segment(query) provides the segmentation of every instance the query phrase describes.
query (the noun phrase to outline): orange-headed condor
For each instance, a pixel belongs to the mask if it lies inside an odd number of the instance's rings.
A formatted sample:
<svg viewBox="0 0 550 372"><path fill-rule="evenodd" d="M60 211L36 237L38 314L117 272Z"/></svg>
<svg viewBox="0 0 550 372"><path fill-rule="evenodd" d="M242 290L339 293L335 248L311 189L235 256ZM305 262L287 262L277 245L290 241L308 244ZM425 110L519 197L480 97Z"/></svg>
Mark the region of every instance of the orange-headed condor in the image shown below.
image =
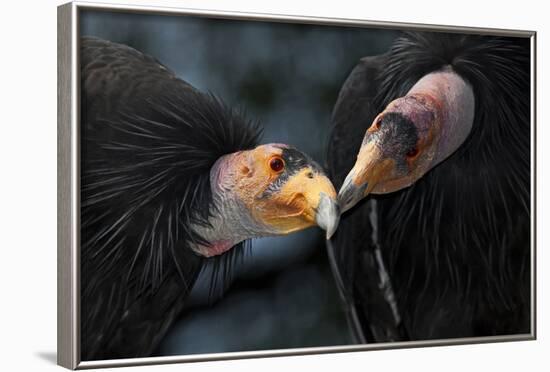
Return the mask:
<svg viewBox="0 0 550 372"><path fill-rule="evenodd" d="M258 144L260 133L259 127L213 96L198 91L153 58L127 46L93 38L82 38L80 51L81 75L81 329L82 360L139 357L150 355L185 305L187 296L202 265L208 258L240 251L245 241L257 237L283 235L317 225L325 229L328 237L336 231L339 215L335 189L318 164L299 150L283 144Z"/></svg>

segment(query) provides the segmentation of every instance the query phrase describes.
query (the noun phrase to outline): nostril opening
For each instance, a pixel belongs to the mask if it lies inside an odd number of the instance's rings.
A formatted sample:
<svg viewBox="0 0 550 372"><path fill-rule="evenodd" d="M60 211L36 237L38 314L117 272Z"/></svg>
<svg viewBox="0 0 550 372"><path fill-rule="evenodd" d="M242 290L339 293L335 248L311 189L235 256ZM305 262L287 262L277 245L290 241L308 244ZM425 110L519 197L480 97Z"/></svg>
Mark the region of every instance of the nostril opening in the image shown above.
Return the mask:
<svg viewBox="0 0 550 372"><path fill-rule="evenodd" d="M380 128L382 124L382 117L378 117L375 123L375 125L376 129L380 129Z"/></svg>

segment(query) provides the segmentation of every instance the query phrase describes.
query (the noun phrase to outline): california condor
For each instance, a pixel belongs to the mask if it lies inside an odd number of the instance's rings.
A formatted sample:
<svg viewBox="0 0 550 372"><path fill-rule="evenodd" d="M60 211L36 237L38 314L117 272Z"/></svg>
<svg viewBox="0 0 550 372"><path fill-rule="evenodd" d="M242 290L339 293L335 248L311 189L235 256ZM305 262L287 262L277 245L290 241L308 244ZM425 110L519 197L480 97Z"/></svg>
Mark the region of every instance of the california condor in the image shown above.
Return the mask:
<svg viewBox="0 0 550 372"><path fill-rule="evenodd" d="M340 92L332 117L332 133L328 153L329 174L339 190L339 203L344 213L338 231L329 248L358 342L377 342L520 334L530 333L530 137L530 40L526 38L425 32L404 33L385 54L363 58L350 74Z"/></svg>
<svg viewBox="0 0 550 372"><path fill-rule="evenodd" d="M260 128L212 95L200 92L153 58L127 46L95 38L83 37L80 42L81 86L81 313L81 360L139 357L149 356L182 310L197 275L206 259L240 253L245 240L256 237L282 235L307 228L316 224L326 230L328 237L336 230L339 217L335 189L318 164L299 150L283 144L259 145Z"/></svg>

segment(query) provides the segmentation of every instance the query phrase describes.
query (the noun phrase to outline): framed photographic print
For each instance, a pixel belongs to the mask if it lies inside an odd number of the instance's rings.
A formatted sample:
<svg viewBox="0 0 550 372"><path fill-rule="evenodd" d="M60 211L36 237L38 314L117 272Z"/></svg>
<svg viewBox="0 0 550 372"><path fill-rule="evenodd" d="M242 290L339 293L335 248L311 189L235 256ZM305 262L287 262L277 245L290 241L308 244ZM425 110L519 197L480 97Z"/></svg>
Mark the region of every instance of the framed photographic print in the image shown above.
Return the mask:
<svg viewBox="0 0 550 372"><path fill-rule="evenodd" d="M535 32L177 9L72 2L58 7L58 364L71 369L101 367L535 339L535 150Z"/></svg>

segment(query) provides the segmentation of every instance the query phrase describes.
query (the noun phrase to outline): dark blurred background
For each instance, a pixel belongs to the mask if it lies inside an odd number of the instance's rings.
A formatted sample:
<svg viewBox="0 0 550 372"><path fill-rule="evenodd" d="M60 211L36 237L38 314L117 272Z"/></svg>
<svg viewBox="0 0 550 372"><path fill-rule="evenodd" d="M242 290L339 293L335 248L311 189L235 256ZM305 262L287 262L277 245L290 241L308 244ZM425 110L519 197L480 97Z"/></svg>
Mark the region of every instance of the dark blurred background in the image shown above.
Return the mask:
<svg viewBox="0 0 550 372"><path fill-rule="evenodd" d="M291 144L308 153L320 163L324 164L331 112L340 88L348 74L362 56L384 53L397 35L394 31L377 29L213 19L183 16L148 15L93 11L85 11L80 16L81 35L94 36L129 45L156 58L183 79L203 91L210 91L231 105L244 109L250 117L259 120L264 128L264 143L274 142ZM213 279L211 264L202 272L193 290L191 307L169 332L157 351L157 355L168 355L341 345L352 342L327 259L323 234L317 227L285 237L253 240L250 250L235 267L234 282L225 293L210 294L208 289Z"/></svg>

